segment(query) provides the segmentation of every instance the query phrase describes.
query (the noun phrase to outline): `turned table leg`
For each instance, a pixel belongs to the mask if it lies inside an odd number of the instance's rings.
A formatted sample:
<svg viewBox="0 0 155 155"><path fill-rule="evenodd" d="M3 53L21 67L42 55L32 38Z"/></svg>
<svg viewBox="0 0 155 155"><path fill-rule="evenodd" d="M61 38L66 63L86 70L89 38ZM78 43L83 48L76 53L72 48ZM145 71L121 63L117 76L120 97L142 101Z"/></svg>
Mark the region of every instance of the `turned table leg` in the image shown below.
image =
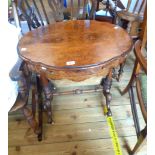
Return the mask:
<svg viewBox="0 0 155 155"><path fill-rule="evenodd" d="M103 93L106 99L107 112L107 116L111 116L112 114L110 108L110 104L112 97L111 93L110 92L111 87L112 83L112 69L109 74L104 78L102 79L101 84L103 87Z"/></svg>
<svg viewBox="0 0 155 155"><path fill-rule="evenodd" d="M47 110L48 118L48 123L52 123L53 122L52 115L52 109L51 102L53 98L52 87L51 89L50 84L48 80L44 75L40 75L40 77L42 84L43 89L45 96L45 100L44 109Z"/></svg>

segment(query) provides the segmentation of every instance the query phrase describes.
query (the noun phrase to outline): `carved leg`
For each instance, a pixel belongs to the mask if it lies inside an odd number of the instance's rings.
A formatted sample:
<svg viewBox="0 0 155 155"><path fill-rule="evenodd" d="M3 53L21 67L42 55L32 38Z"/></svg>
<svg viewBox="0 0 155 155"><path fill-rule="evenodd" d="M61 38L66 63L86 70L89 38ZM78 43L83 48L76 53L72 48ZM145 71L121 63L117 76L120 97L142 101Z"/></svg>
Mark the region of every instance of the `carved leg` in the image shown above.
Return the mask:
<svg viewBox="0 0 155 155"><path fill-rule="evenodd" d="M45 108L46 111L47 109L48 119L48 123L52 123L53 122L52 117L52 109L51 102L53 98L53 95L50 88L47 86L43 88L44 90L45 97L46 99L44 108Z"/></svg>
<svg viewBox="0 0 155 155"><path fill-rule="evenodd" d="M44 75L41 75L40 78L43 86L43 90L45 95L45 100L44 109L47 110L48 118L48 123L52 123L53 122L52 117L52 111L51 102L53 98L53 95L52 90L50 86L50 84Z"/></svg>
<svg viewBox="0 0 155 155"><path fill-rule="evenodd" d="M36 121L33 116L32 111L27 107L25 106L21 109L24 115L32 129L33 129L34 133L38 134L39 133L38 126L37 122Z"/></svg>
<svg viewBox="0 0 155 155"><path fill-rule="evenodd" d="M107 109L108 110L107 115L110 116L112 115L110 108L110 104L112 97L111 93L110 92L111 87L112 83L112 69L110 72L106 77L107 78L103 78L101 82L101 84L103 87L103 93L106 99L106 103Z"/></svg>
<svg viewBox="0 0 155 155"><path fill-rule="evenodd" d="M22 94L18 94L18 96L15 104L10 111L12 111L12 112L17 110L20 109L22 110L20 111L22 111L25 118L27 119L28 123L32 129L33 129L34 133L38 134L39 130L38 129L38 125L37 121L36 121L34 116L33 116L32 112L27 106L28 96L23 97L23 96L20 95Z"/></svg>

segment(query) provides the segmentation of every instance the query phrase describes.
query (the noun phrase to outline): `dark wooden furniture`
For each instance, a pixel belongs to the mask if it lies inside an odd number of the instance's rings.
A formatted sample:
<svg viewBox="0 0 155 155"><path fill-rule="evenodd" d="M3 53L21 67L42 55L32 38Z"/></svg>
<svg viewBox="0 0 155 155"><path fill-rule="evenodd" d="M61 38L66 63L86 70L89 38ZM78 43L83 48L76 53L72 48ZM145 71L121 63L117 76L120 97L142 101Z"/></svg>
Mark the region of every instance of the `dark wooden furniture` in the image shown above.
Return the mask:
<svg viewBox="0 0 155 155"><path fill-rule="evenodd" d="M127 30L130 35L134 38L137 38L139 35L139 31L140 33L139 29L140 25L143 21L145 8L146 8L146 0L128 0L128 3L126 8L120 11L118 11L116 12L117 16L116 14L117 19L115 20L121 20L126 21L128 22L127 26Z"/></svg>
<svg viewBox="0 0 155 155"><path fill-rule="evenodd" d="M39 85L38 90L43 90L45 95L44 109L46 109L48 114L48 122L52 123L52 118L51 101L53 97L53 87L49 81L49 80L62 79L67 79L78 82L82 81L89 78L93 76L97 76L101 75L105 77L101 81L101 85L103 88L103 94L105 95L107 108L108 110L107 115L111 115L110 107L111 95L110 90L112 82L112 78L118 79L123 71L123 65L125 61L126 56L130 51L132 46L132 42L129 36L126 31L119 27L108 23L100 22L92 20L72 20L74 21L59 22L45 27L41 27L26 34L20 41L18 45L18 50L20 58L23 59L30 71L37 74L38 78L41 82ZM120 69L117 74L115 70L120 64ZM41 91L39 97L39 99L41 95Z"/></svg>
<svg viewBox="0 0 155 155"><path fill-rule="evenodd" d="M41 0L34 0L30 1L26 0L16 0L17 7L19 8L21 13L19 15L21 19L26 20L29 28L29 30L34 29L40 26L44 26L44 25L52 23L55 21L57 22L62 21L68 19L93 19L95 10L96 10L96 0L91 0L89 4L89 2L88 0L84 0L72 1L74 0L68 1L66 8L64 5L64 0L49 0L45 1Z"/></svg>
<svg viewBox="0 0 155 155"><path fill-rule="evenodd" d="M15 111L21 109L28 122L33 129L36 134L40 137L41 130L41 121L42 107L40 103L42 102L40 96L38 101L35 94L39 94L41 97L41 89L38 89L39 84L38 79L35 74L32 74L29 70L23 60L19 58L19 59L13 68L10 73L10 78L14 81L18 81L19 87L19 93L17 99L15 103L10 111ZM19 21L24 20L26 20L28 24L30 30L36 29L41 26L45 26L46 24L53 23L53 21L50 21L50 16L54 17L55 21L61 21L64 19L63 12L63 1L55 0L48 0L48 8L47 5L47 0L46 3L42 0L34 0L30 1L26 0L16 0L12 3L14 10L14 17L16 24L17 27L21 26ZM39 125L37 122L34 118L36 109L36 102L38 102L39 106ZM32 87L32 111L27 107L28 99L30 95L31 91L30 91ZM93 10L95 10L95 1L92 0L90 13L89 15L93 16ZM85 2L89 2L84 0L84 3L78 0L79 4L84 4L84 8L85 7L87 3ZM21 12L21 14L17 14L17 10L16 6ZM84 13L85 13L85 8L83 10L84 12L82 18L86 17ZM50 10L52 14L49 14L49 10ZM40 126L38 131L38 125ZM73 3L73 1L70 2ZM72 8L74 8L73 5Z"/></svg>
<svg viewBox="0 0 155 155"><path fill-rule="evenodd" d="M141 34L141 36L142 40L137 40L134 46L134 51L136 58L134 67L132 75L130 80L128 84L124 90L122 91L122 95L123 95L128 92L129 92L130 99L131 103L131 107L133 115L134 122L137 135L137 142L132 151L132 154L134 154L139 150L141 145L144 144L144 140L146 139L147 133L147 65L146 52L147 36L146 16L142 26L143 30ZM139 119L138 117L135 99L134 88L135 84L136 86L136 90L139 103L140 107L146 125L142 130L140 127Z"/></svg>

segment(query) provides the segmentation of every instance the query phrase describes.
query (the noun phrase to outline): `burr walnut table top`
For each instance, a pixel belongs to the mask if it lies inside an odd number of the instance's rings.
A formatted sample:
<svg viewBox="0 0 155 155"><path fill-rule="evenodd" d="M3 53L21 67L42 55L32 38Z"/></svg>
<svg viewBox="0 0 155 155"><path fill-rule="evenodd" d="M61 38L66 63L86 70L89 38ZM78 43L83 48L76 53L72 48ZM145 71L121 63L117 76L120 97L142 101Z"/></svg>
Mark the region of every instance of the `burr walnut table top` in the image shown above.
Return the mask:
<svg viewBox="0 0 155 155"><path fill-rule="evenodd" d="M27 33L19 42L18 46L19 56L25 60L30 61L33 63L37 63L41 64L46 67L68 68L77 67L87 67L101 64L125 54L127 54L131 48L132 44L130 36L128 35L126 31L118 26L111 24L110 23L86 20L71 20L73 21L60 22L43 27L37 29Z"/></svg>

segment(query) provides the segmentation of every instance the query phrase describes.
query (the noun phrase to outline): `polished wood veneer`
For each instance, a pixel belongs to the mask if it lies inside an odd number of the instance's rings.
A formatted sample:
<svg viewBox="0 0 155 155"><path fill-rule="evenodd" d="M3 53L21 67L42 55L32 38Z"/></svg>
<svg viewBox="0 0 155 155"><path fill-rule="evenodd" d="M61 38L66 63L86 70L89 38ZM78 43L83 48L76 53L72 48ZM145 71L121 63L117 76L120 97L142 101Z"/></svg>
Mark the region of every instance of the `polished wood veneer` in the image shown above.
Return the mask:
<svg viewBox="0 0 155 155"><path fill-rule="evenodd" d="M87 20L85 21L73 21L63 22L52 24L47 27L42 27L35 30L26 34L21 40L18 47L19 47L20 53L23 58L30 59L35 62L41 62L46 65L57 67L62 67L66 66L66 62L75 61L75 64L72 66L83 66L97 64L101 63L115 57L122 55L130 49L131 45L130 37L127 34L123 29L117 26L107 23L92 21ZM26 50L21 50L22 48L26 48Z"/></svg>
<svg viewBox="0 0 155 155"><path fill-rule="evenodd" d="M33 70L40 72L45 70L49 70L45 72L49 78L58 79L66 78L75 81L80 81L89 78L93 74L103 74L103 72L107 72L109 70L105 67L108 63L108 66L115 67L122 62L124 58L131 48L132 44L130 36L121 28L117 26L110 23L86 20L72 20L74 21L69 21L52 24L46 27L41 27L36 30L30 32L25 35L20 41L18 45L19 54L22 59L29 63L29 67Z"/></svg>

